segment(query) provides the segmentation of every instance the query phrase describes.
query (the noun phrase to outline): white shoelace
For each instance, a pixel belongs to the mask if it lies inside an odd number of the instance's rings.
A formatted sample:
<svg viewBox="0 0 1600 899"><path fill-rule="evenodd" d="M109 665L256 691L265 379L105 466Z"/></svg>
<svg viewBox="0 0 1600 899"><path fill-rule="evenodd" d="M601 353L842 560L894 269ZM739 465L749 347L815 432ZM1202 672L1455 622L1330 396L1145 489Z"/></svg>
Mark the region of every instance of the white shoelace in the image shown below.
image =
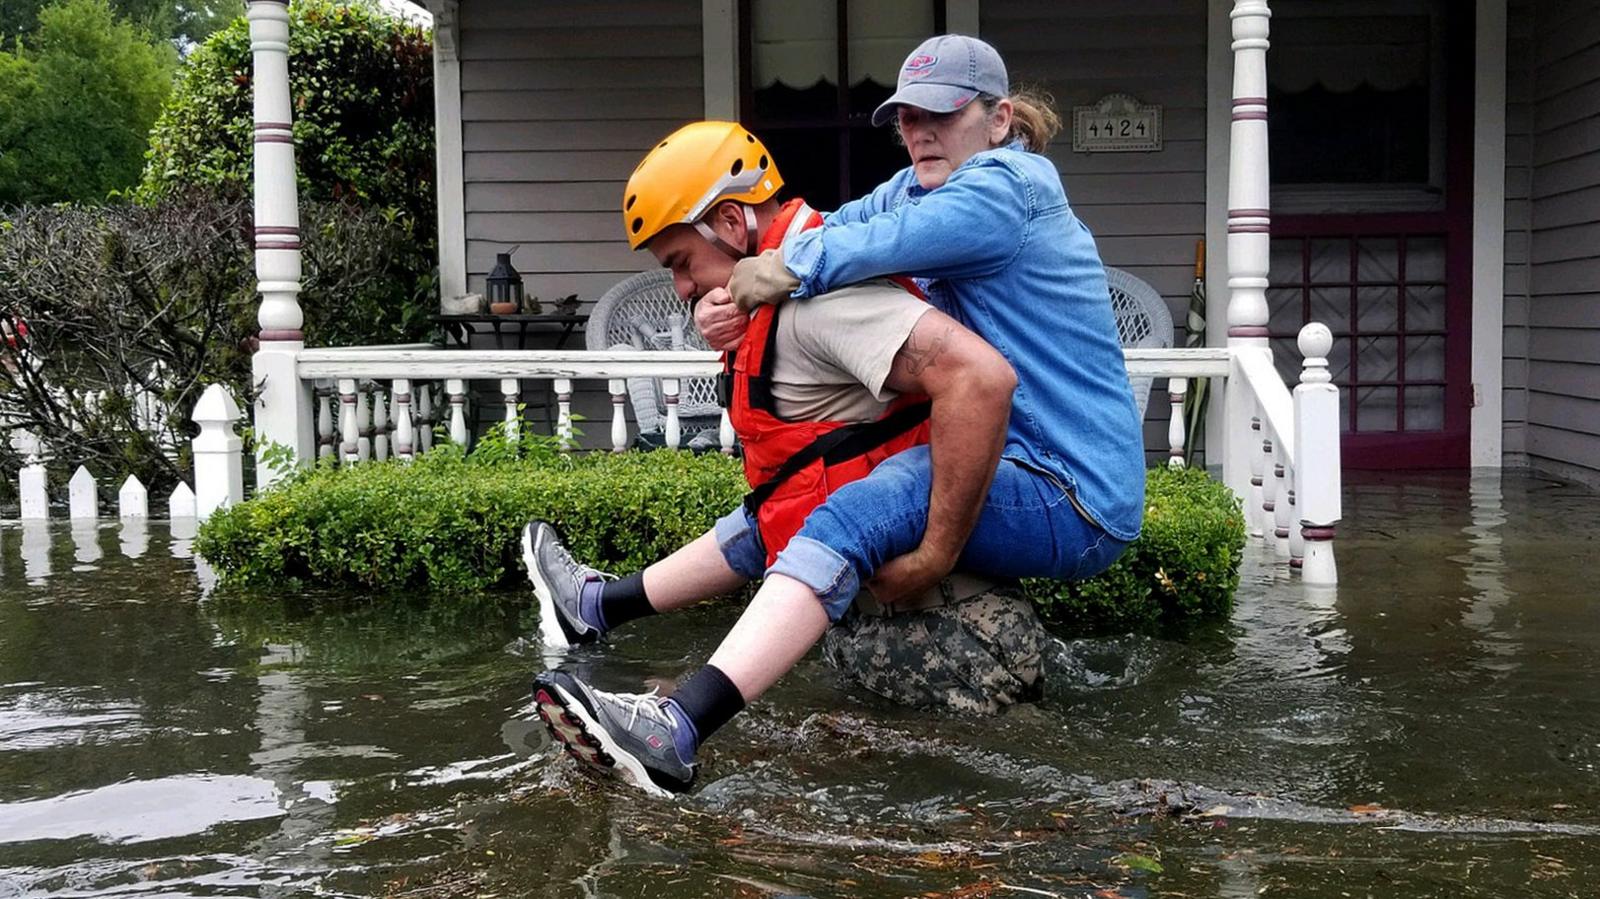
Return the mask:
<svg viewBox="0 0 1600 899"><path fill-rule="evenodd" d="M653 688L647 693L611 693L595 690L595 692L630 708L630 718L628 724L630 728L635 724L641 714L653 721L670 727L670 720L660 706L659 688Z"/></svg>

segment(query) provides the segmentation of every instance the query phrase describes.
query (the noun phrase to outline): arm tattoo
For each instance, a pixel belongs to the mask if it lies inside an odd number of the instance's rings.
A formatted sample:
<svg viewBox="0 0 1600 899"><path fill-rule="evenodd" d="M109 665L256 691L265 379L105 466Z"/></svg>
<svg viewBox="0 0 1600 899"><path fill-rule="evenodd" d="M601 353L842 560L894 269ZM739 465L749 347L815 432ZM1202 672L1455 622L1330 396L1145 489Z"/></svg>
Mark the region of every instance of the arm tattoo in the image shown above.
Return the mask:
<svg viewBox="0 0 1600 899"><path fill-rule="evenodd" d="M925 341L919 340L915 328L902 347L901 352L906 358L906 369L909 374L917 376L927 369L935 366L939 358L944 352L953 333L953 325L946 324L942 331Z"/></svg>

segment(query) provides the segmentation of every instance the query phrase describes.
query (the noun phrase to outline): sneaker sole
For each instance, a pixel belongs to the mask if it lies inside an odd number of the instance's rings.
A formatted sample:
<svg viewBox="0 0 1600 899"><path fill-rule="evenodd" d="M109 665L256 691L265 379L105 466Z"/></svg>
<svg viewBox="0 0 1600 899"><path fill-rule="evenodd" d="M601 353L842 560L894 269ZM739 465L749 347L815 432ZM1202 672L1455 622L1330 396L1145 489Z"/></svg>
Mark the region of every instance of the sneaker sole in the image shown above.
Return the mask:
<svg viewBox="0 0 1600 899"><path fill-rule="evenodd" d="M636 757L621 748L609 735L579 697L555 681L542 676L536 681L535 696L538 715L553 737L574 760L590 770L609 776L614 776L650 795L660 798L671 798L674 794L655 783L645 768Z"/></svg>
<svg viewBox="0 0 1600 899"><path fill-rule="evenodd" d="M534 539L534 525L524 527L522 538L523 559L539 603L540 613L540 631L543 642L550 647L558 649L570 649L574 643L567 637L558 616L551 589L540 573L540 569L536 562Z"/></svg>

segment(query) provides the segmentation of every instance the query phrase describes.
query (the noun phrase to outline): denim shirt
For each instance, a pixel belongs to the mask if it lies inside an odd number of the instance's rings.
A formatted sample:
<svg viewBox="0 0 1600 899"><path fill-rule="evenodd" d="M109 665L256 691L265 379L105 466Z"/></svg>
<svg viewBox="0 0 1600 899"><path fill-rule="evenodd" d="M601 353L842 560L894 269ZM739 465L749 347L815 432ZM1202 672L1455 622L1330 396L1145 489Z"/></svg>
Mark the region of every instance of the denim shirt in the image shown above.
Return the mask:
<svg viewBox="0 0 1600 899"><path fill-rule="evenodd" d="M825 227L794 235L783 246L787 268L801 281L793 297L807 297L874 277L897 273L925 279L930 301L984 339L1009 361L1018 376L1003 457L1057 479L1087 516L1117 540L1131 540L1140 533L1145 482L1143 436L1115 326L1105 272L1091 233L1070 209L1055 164L1015 143L972 155L938 189L924 190L908 167L868 194L825 217Z"/></svg>

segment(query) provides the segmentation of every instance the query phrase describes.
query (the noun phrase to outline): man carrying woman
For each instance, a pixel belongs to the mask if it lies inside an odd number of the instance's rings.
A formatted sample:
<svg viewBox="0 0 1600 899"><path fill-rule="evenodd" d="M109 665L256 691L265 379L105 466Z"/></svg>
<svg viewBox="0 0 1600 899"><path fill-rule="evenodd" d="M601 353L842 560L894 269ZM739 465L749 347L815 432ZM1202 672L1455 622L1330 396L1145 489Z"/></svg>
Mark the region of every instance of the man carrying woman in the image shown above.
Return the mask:
<svg viewBox="0 0 1600 899"><path fill-rule="evenodd" d="M937 370L914 356L942 357L954 344L975 335L1003 356L1016 378L1008 417L989 406L941 404L928 383L913 386L934 396L928 444L909 447L827 494L772 559L738 558L723 548L736 520L689 545L701 563L691 571L653 567L612 604L604 596L620 581L587 588L604 621L582 620L596 632L613 625L610 608L631 617L677 606L666 595L693 586L694 599L731 589L748 578L765 574L760 590L709 662L667 698L605 693L561 671L541 673L534 688L542 717L577 760L654 792L687 788L699 744L789 671L867 584L882 602L919 594L954 569L1006 577L1086 578L1104 569L1139 532L1144 484L1142 436L1113 321L1104 272L1091 235L1069 208L1055 166L1039 154L1059 123L1047 107L1011 94L1003 63L992 47L973 38L941 35L916 49L902 67L897 91L874 115L875 124L896 121L912 165L869 194L821 220L821 227L788 231L777 246L753 246L756 211L722 203L672 233L726 246L730 292L701 290L695 320L714 346L751 354L746 309L792 298L797 309L850 284L901 272L922 279L932 307L966 328L931 331L923 344L914 329L892 364L909 378ZM649 247L678 276L679 261L663 233ZM690 274L678 287L688 297L707 285Z"/></svg>

